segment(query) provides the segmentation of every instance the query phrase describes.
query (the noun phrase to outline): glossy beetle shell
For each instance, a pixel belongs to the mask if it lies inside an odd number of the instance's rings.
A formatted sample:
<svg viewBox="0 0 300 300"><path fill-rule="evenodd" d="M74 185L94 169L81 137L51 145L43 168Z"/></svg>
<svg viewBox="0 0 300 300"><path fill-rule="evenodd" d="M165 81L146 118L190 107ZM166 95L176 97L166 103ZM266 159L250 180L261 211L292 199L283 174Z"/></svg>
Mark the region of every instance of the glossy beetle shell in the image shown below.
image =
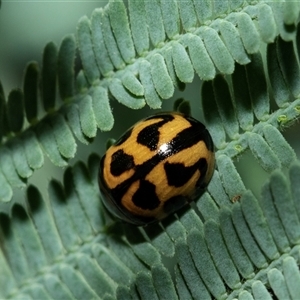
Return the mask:
<svg viewBox="0 0 300 300"><path fill-rule="evenodd" d="M99 184L104 204L110 212L122 220L135 225L142 226L161 220L190 202L196 199L203 193L213 174L215 161L213 149L213 144L210 134L202 123L193 118L179 113L172 112L154 115L140 121L123 134L117 142L107 150L105 155L101 159L99 175Z"/></svg>

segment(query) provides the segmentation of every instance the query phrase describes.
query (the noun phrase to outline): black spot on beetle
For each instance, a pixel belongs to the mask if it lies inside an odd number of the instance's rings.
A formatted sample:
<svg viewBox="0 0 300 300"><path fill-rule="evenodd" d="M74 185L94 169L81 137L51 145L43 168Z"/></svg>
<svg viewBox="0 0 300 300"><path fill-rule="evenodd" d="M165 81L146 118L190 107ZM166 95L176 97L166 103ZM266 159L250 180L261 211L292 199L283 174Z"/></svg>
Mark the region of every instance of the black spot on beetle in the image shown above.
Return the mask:
<svg viewBox="0 0 300 300"><path fill-rule="evenodd" d="M137 142L142 145L146 146L148 148L152 151L157 149L157 145L159 140L159 135L160 135L158 130L160 126L160 121L159 123L150 125L146 127L142 130L139 133L137 137Z"/></svg>
<svg viewBox="0 0 300 300"><path fill-rule="evenodd" d="M198 168L201 174L196 184L196 187L203 188L207 185L206 184L204 181L208 168L208 164L206 159L202 158L198 161Z"/></svg>
<svg viewBox="0 0 300 300"><path fill-rule="evenodd" d="M153 124L152 124L146 127L140 131L137 137L137 142L142 145L146 146L148 148L152 151L156 150L159 140L160 132L159 134L159 129L160 127L174 119L174 117L170 115L166 114L160 114L162 115L153 116L146 119L146 120L155 119L155 118L160 119L164 119L158 122Z"/></svg>
<svg viewBox="0 0 300 300"><path fill-rule="evenodd" d="M165 162L164 167L166 174L167 179L170 186L180 187L184 185L188 182L195 172L197 170L197 166L195 165L189 167L185 167L184 164L180 163L173 163Z"/></svg>
<svg viewBox="0 0 300 300"><path fill-rule="evenodd" d="M110 171L114 176L118 176L125 172L126 171L132 169L134 166L134 161L133 156L126 154L123 150L119 150L112 154L112 159L110 167Z"/></svg>
<svg viewBox="0 0 300 300"><path fill-rule="evenodd" d="M197 170L201 171L200 172L200 177L196 185L200 187L202 183L204 178L207 171L207 163L206 159L202 158L201 157L194 165L187 167L183 165L185 164L179 163L173 163L165 162L164 167L166 174L167 179L170 186L180 187L184 185L189 181L196 171Z"/></svg>
<svg viewBox="0 0 300 300"><path fill-rule="evenodd" d="M132 199L133 202L136 206L146 210L153 210L159 206L160 202L159 198L157 197L155 189L155 185L150 182L146 180L140 180L140 185L138 189L133 196Z"/></svg>

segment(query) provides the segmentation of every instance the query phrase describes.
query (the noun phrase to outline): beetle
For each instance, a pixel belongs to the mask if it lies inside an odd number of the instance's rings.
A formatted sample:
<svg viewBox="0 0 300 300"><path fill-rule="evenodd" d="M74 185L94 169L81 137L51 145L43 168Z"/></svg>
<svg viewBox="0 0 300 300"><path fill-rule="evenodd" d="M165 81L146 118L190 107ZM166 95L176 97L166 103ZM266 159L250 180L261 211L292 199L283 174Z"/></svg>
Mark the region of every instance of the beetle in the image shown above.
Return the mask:
<svg viewBox="0 0 300 300"><path fill-rule="evenodd" d="M123 221L139 226L144 226L163 219L197 198L202 194L210 181L214 171L215 159L213 142L210 134L203 124L190 116L175 112L165 112L148 117L138 122L128 130L109 148L101 159L98 179L104 205L111 213Z"/></svg>

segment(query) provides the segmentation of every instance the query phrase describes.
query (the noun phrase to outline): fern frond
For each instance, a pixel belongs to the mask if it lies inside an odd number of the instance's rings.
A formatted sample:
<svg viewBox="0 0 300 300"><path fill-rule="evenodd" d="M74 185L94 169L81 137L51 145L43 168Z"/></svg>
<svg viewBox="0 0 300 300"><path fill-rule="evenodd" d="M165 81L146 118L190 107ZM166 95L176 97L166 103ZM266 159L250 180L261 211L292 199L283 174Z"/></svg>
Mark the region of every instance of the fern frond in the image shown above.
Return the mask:
<svg viewBox="0 0 300 300"><path fill-rule="evenodd" d="M267 63L265 67L259 53L252 57L252 61L244 67L236 65L236 70L232 77L225 78L219 75L212 81L204 83L202 89L203 108L207 126L212 134L215 145L219 150L217 155L225 154L232 158L241 154L245 149L250 149L261 165L266 171L271 171L282 166L288 166L296 159L296 154L279 132L284 122L295 122L299 117L299 82L294 79L298 78L299 66L293 50L293 42L285 42L279 37L275 42L267 45ZM271 100L271 92L277 105L276 109L272 114L270 110ZM264 67L269 70L270 86L267 81ZM290 54L284 57L285 50ZM275 58L275 50L278 56ZM289 65L292 60L293 66ZM290 99L292 103L288 106Z"/></svg>
<svg viewBox="0 0 300 300"><path fill-rule="evenodd" d="M0 259L1 266L0 283L0 298L10 299L24 296L34 298L79 298L88 296L93 298L122 299L126 296L148 298L171 297L175 299L203 298L232 299L246 295L270 297L270 291L278 297L290 293L297 295L300 281L299 265L299 246L300 236L299 187L300 165L297 161L289 168L289 179L279 170L272 173L269 182L264 185L260 202L255 198L251 192L246 190L241 193L240 201L221 205L216 201L214 209L204 211L205 217L199 216L193 208L180 210L175 221L173 215L161 223L140 229L127 225L114 224L103 211L97 190L96 174L99 157L91 155L87 168L80 162L65 171L63 185L53 179L49 185L49 201L43 198L36 187L28 186L26 208L14 203L10 216L0 213L1 235L0 240L1 244ZM208 191L207 195L216 200L215 196ZM196 206L205 201L201 197ZM165 256L172 257L172 261L165 260ZM174 272L174 278L170 275Z"/></svg>
<svg viewBox="0 0 300 300"><path fill-rule="evenodd" d="M188 232L187 239L179 238L175 241L177 265L175 267L175 277L177 293L180 299L201 298L233 299L237 298L242 299L246 296L255 298L272 299L271 293L279 297L291 293L297 299L300 276L298 267L299 233L299 211L294 211L300 198L300 194L295 194L292 199L289 192L295 188L291 182L287 185L287 180L281 172L277 171L271 175L270 182L265 185L264 189L270 190L269 197L263 192L261 202L258 202L249 190L242 194L240 203L234 203L231 208L221 207L216 220L209 220L204 223L204 231L194 228ZM290 178L295 177L296 168L300 172L299 162L290 167ZM283 248L276 242L277 238L287 240L286 246ZM150 288L145 287L148 298L157 296ZM271 201L266 206L262 203L267 199ZM292 238L288 236L291 231L296 235ZM149 284L153 285L154 279L148 279ZM288 201L284 202L282 198L282 193ZM290 275L294 276L292 282L288 279ZM281 227L285 227L283 231L277 232ZM122 298L117 290L118 299ZM283 183L287 188L281 189ZM270 211L269 206L276 208ZM135 281L138 290L139 282ZM133 296L133 286L130 290ZM173 289L165 287L170 291ZM277 193L280 188L281 192Z"/></svg>
<svg viewBox="0 0 300 300"><path fill-rule="evenodd" d="M202 80L214 80L215 89L221 85L225 90L227 96L216 95L220 113L220 123L216 123L216 115L212 118L216 127L212 132L217 146L223 147L227 134L232 139L236 139L238 124L232 114L230 124L224 121L229 110L220 111L230 103L230 90L217 74L232 75L232 80L239 124L244 130L253 125L253 115L242 113L251 107L246 101L250 100L257 118L261 121L268 116L270 103L259 48L268 43L268 69L270 73L270 80L277 104L281 107L287 100L294 100L299 94L299 68L292 41L295 35L295 26L300 8L298 2L288 3L269 2L265 3L246 4L242 1L225 2L187 1L139 1L129 1L127 10L122 0L108 2L108 7L96 9L90 18L84 17L79 20L76 36L70 35L64 38L60 46L50 43L45 47L40 75L38 66L34 61L28 65L25 73L23 91L14 90L9 94L7 104L2 88L0 92L0 117L2 144L5 149L12 149L5 168L1 170L0 183L4 188L1 194L2 201L10 201L14 187L23 186L36 169L44 165L40 153L45 153L56 166L66 166L69 159L75 156L76 142L73 136L87 145L95 136L98 128L102 130L110 130L114 123L110 102L114 98L121 103L133 109L142 108L146 103L152 108L161 108L162 99L172 98L176 87L193 80L195 71ZM82 70L75 76L74 63L77 49L82 63ZM46 114L42 119L37 115L38 97L39 93ZM26 150L25 160L23 150L26 146L28 136L35 141L32 154ZM249 145L240 140L235 146L244 149ZM211 96L211 91L204 84L203 95ZM286 113L283 109L281 119L287 125L291 116L284 120ZM289 86L291 94L282 91L281 87ZM56 97L57 91L63 101L59 105ZM271 44L279 33L281 37L275 44ZM9 176L5 170L14 168ZM241 83L249 90L240 88ZM206 111L214 111L214 106ZM265 168L274 170L274 166ZM299 38L297 33L296 46ZM17 173L17 179L13 172Z"/></svg>

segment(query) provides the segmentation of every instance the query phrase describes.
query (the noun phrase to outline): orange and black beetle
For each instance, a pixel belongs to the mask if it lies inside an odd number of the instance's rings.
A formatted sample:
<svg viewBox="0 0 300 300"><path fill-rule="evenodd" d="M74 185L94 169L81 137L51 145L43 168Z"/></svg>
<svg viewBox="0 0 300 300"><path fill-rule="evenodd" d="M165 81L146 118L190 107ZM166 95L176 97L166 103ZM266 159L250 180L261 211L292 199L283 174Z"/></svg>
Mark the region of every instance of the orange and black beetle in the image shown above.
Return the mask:
<svg viewBox="0 0 300 300"><path fill-rule="evenodd" d="M174 112L157 114L146 118L136 124L123 134L117 142L107 150L100 163L99 184L102 195L103 201L108 210L122 220L138 226L144 226L164 218L200 196L208 184L213 174L215 161L212 138L203 124L192 117Z"/></svg>

